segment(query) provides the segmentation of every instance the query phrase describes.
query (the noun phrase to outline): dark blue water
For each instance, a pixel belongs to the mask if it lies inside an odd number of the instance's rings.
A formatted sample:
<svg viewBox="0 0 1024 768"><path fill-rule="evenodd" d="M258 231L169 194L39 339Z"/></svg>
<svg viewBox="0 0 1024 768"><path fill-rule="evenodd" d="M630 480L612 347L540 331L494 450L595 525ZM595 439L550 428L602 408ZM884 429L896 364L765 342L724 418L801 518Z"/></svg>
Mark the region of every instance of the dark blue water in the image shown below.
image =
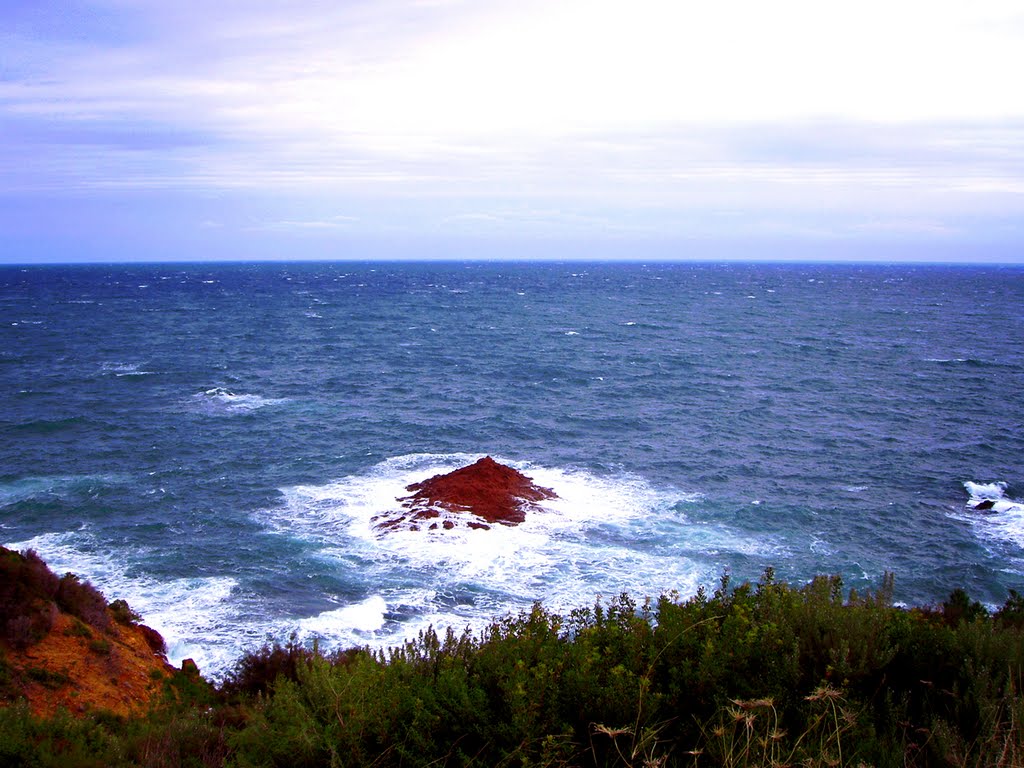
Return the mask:
<svg viewBox="0 0 1024 768"><path fill-rule="evenodd" d="M937 602L958 585L988 604L1001 604L1009 588L1024 589L1024 356L1024 270L1016 268L751 265L497 264L172 265L0 268L0 542L36 549L58 568L82 572L113 597L125 597L169 637L173 659L191 655L215 674L244 647L297 631L330 644L395 642L429 623L464 625L543 599L559 608L628 590L640 596L715 584L726 568L739 578L756 577L768 564L791 582L835 572L854 588L876 585L886 570L896 573L897 598L909 603ZM562 500L518 529L381 535L369 524L409 483L485 455L511 463L560 493ZM996 499L994 514L974 513L968 500Z"/></svg>

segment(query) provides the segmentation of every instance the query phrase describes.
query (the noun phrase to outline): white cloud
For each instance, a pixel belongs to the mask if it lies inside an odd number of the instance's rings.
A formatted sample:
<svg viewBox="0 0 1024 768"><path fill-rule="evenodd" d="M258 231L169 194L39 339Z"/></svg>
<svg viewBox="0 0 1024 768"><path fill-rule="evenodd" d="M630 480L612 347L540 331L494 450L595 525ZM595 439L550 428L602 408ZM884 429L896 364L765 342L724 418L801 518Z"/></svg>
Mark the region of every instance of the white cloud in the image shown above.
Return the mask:
<svg viewBox="0 0 1024 768"><path fill-rule="evenodd" d="M320 232L329 232L348 229L359 220L355 216L335 215L327 218L318 219L284 220L268 221L248 227L252 231L305 232L315 233Z"/></svg>
<svg viewBox="0 0 1024 768"><path fill-rule="evenodd" d="M6 127L0 153L0 184L8 193L80 190L163 190L319 197L345 207L376 204L420 227L479 232L709 233L744 226L787 232L915 231L937 235L959 233L958 217L989 216L1009 221L1024 215L1024 100L1015 97L1024 67L1024 11L1018 2L861 2L636 0L630 3L601 0L388 0L350 3L280 2L165 3L105 0L104 36L49 36L14 30L0 34L8 69L0 84L0 116ZM275 232L361 230L389 217L362 214L354 221L272 212L260 219Z"/></svg>
<svg viewBox="0 0 1024 768"><path fill-rule="evenodd" d="M1014 3L890 2L826 3L796 0L699 3L682 0L565 0L545 3L523 0L467 4L379 3L334 7L329 4L131 4L147 20L148 32L118 45L62 44L40 50L39 40L6 39L39 76L4 88L9 109L69 117L123 116L195 121L241 136L345 138L375 137L549 136L697 122L789 120L820 116L862 120L1004 119L1024 116L1024 101L1013 98L1024 63L1024 13Z"/></svg>

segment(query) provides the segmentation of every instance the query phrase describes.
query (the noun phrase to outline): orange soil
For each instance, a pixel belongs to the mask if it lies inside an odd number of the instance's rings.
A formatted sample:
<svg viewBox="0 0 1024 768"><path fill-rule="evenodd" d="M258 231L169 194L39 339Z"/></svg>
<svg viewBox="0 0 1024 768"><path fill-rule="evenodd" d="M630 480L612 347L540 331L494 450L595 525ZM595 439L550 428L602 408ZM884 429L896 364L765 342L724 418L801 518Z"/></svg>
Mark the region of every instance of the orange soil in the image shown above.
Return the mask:
<svg viewBox="0 0 1024 768"><path fill-rule="evenodd" d="M34 715L50 716L62 707L77 715L99 708L120 715L127 715L142 710L161 693L164 680L176 672L166 659L152 650L140 628L118 624L112 620L110 630L104 634L90 626L91 638L76 633L76 622L70 615L60 613L51 631L44 639L22 651L6 647L2 648L21 697L26 698ZM48 680L40 681L45 672L49 674ZM12 702L0 700L0 705Z"/></svg>

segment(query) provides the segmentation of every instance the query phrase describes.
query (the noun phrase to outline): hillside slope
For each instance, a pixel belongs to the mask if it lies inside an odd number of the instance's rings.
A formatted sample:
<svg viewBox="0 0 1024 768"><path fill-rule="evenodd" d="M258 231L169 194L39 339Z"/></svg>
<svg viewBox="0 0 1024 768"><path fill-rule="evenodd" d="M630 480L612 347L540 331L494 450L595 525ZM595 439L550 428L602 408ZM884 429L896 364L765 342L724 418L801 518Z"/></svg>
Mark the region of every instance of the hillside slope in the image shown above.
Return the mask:
<svg viewBox="0 0 1024 768"><path fill-rule="evenodd" d="M139 623L137 615L121 600L109 604L93 586L70 574L58 578L33 551L19 553L0 547L0 707L25 699L36 715L52 715L62 707L74 715L102 709L122 715L143 711L164 688L163 682L179 672L167 662L163 638L154 630Z"/></svg>

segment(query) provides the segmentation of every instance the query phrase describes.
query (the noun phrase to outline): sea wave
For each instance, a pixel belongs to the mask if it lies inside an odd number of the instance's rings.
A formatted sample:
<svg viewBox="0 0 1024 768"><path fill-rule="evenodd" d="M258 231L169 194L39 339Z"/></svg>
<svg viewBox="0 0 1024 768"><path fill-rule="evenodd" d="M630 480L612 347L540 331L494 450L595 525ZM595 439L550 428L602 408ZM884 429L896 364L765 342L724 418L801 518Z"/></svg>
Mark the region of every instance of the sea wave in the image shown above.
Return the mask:
<svg viewBox="0 0 1024 768"><path fill-rule="evenodd" d="M597 595L613 596L625 591L642 599L674 590L689 595L720 573L719 556L724 552L763 554L769 545L720 523L689 524L685 510L704 501L701 493L657 486L628 473L600 476L582 469L549 467L495 457L531 477L538 485L554 489L559 498L544 501L517 527L496 525L488 530L378 530L376 516L396 509L409 484L467 465L480 457L472 454L412 454L390 458L364 471L323 485L304 485L282 489L282 504L253 516L268 532L312 545L348 579L356 572L363 587L338 607L299 621L303 636L318 636L327 646L358 644L387 645L412 635L427 626L460 628L483 625L497 615L517 611L540 599L557 610L591 603Z"/></svg>
<svg viewBox="0 0 1024 768"><path fill-rule="evenodd" d="M123 484L124 479L113 475L39 475L18 478L0 482L0 507L34 499L49 497L65 497L77 495L94 495L106 487Z"/></svg>
<svg viewBox="0 0 1024 768"><path fill-rule="evenodd" d="M1024 501L1007 497L1008 483L1003 481L987 482L966 481L963 485L969 497L967 504L958 516L971 524L976 535L981 539L1011 544L1024 550Z"/></svg>
<svg viewBox="0 0 1024 768"><path fill-rule="evenodd" d="M67 416L69 417L41 418L17 422L4 427L5 431L8 431L29 436L48 435L59 433L81 428L86 424L86 418L82 416Z"/></svg>
<svg viewBox="0 0 1024 768"><path fill-rule="evenodd" d="M240 394L223 387L215 387L195 394L192 398L192 402L196 408L202 412L212 415L231 415L247 413L269 406L277 405L288 402L288 398L269 398L256 394Z"/></svg>
<svg viewBox="0 0 1024 768"><path fill-rule="evenodd" d="M153 375L155 372L141 369L141 363L111 362L102 363L101 369L101 373L105 375L112 375L116 377L129 377Z"/></svg>

